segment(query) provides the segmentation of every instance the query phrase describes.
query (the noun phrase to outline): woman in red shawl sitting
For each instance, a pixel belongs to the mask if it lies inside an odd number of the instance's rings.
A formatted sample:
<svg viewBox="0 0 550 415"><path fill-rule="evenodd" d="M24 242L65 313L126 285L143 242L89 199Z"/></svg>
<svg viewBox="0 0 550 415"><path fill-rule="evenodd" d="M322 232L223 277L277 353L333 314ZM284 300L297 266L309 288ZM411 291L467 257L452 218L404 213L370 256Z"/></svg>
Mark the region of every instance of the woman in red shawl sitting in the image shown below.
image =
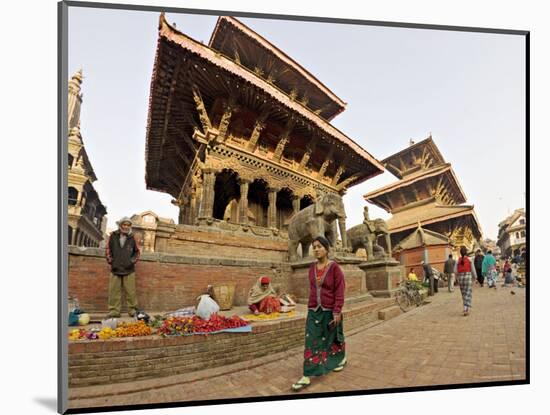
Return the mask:
<svg viewBox="0 0 550 415"><path fill-rule="evenodd" d="M258 279L254 286L250 289L247 302L251 311L256 315L257 315L261 312L268 314L280 311L280 302L275 291L270 282L269 277L263 276Z"/></svg>

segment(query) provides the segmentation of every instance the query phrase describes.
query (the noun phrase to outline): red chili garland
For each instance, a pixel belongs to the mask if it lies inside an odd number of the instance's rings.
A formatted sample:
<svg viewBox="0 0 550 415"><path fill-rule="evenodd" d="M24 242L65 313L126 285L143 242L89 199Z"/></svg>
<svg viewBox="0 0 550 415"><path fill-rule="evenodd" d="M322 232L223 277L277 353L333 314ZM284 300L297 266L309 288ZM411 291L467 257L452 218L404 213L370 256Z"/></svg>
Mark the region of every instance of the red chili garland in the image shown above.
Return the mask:
<svg viewBox="0 0 550 415"><path fill-rule="evenodd" d="M196 316L190 317L173 317L166 319L158 330L158 334L163 335L179 335L199 333L209 333L231 328L242 327L248 325L248 323L235 315L229 318L214 313L208 320L204 320Z"/></svg>

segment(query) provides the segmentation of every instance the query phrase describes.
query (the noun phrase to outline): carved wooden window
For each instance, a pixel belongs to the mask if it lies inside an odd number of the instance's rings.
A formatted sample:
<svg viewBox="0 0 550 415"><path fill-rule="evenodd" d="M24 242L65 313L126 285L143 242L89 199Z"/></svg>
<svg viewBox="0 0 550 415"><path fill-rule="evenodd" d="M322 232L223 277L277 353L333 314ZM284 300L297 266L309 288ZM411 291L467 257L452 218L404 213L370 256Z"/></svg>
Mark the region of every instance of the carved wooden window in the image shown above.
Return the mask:
<svg viewBox="0 0 550 415"><path fill-rule="evenodd" d="M73 187L69 187L68 190L68 204L71 205L76 205L78 198L78 191L77 189Z"/></svg>

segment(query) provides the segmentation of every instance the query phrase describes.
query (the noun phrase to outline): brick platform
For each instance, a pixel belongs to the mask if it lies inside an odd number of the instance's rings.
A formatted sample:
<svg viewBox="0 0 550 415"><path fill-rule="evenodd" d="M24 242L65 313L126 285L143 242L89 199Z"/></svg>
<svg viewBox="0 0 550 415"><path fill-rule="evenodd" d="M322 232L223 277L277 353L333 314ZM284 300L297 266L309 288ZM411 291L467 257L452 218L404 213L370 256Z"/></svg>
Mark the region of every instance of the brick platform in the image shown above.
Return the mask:
<svg viewBox="0 0 550 415"><path fill-rule="evenodd" d="M223 333L206 336L201 335L169 337L151 336L132 338L69 342L69 386L99 385L182 374L270 355L302 345L304 341L306 306L299 305L297 317L277 321L252 323L252 333ZM348 333L378 321L378 311L394 305L394 299L354 304L344 308L344 327Z"/></svg>

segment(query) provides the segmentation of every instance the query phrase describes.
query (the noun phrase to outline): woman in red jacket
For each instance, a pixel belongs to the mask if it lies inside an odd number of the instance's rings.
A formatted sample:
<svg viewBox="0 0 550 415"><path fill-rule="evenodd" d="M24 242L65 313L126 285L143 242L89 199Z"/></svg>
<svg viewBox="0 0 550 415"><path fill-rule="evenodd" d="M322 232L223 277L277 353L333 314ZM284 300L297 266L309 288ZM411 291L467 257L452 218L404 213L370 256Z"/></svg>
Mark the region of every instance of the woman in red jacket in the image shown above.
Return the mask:
<svg viewBox="0 0 550 415"><path fill-rule="evenodd" d="M328 259L328 254L330 245L328 240L322 236L314 238L312 246L317 262L310 266L308 277L310 288L306 326L303 377L292 385L293 390L299 390L309 385L311 381L309 376L320 376L333 371L341 371L347 363L345 353L345 344L342 320L342 308L344 304L345 281L343 271L337 263Z"/></svg>
<svg viewBox="0 0 550 415"><path fill-rule="evenodd" d="M464 316L468 315L471 307L472 295L472 272L474 267L471 262L467 256L467 250L464 246L460 248L461 257L457 264L458 281L462 295L464 311Z"/></svg>

